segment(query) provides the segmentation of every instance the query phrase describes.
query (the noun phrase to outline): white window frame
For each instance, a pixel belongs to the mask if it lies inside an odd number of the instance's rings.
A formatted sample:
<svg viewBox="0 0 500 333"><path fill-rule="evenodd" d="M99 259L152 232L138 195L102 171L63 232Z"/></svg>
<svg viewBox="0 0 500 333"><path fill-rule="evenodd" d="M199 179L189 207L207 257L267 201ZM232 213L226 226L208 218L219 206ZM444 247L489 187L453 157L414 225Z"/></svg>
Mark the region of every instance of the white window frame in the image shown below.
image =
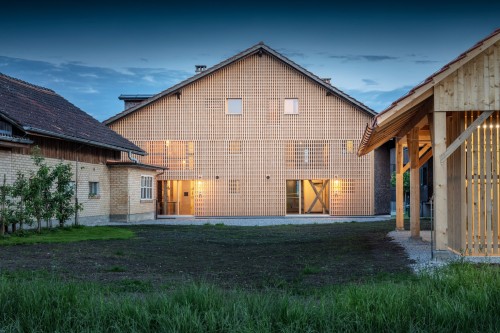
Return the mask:
<svg viewBox="0 0 500 333"><path fill-rule="evenodd" d="M143 175L141 175L141 185L140 196L141 200L152 200L153 198L153 176Z"/></svg>
<svg viewBox="0 0 500 333"><path fill-rule="evenodd" d="M299 102L298 98L285 98L284 103L284 114L297 115L299 114Z"/></svg>
<svg viewBox="0 0 500 333"><path fill-rule="evenodd" d="M242 98L227 98L226 101L225 110L227 115L242 115L243 113L243 105ZM230 112L229 108L230 102L231 101L240 101L240 112Z"/></svg>
<svg viewBox="0 0 500 333"><path fill-rule="evenodd" d="M100 195L100 186L99 182L93 181L89 181L89 197L99 197Z"/></svg>

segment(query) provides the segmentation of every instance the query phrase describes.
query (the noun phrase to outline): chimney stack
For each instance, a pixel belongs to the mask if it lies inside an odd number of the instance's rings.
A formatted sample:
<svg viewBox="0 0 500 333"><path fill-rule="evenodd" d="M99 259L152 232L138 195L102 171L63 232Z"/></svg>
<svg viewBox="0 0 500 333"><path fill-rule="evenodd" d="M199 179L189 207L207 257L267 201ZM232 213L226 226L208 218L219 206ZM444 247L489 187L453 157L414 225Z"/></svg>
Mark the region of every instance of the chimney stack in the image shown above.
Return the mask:
<svg viewBox="0 0 500 333"><path fill-rule="evenodd" d="M323 81L328 84L331 84L331 78L322 78Z"/></svg>
<svg viewBox="0 0 500 333"><path fill-rule="evenodd" d="M195 71L196 73L200 73L206 70L207 66L205 65L195 65Z"/></svg>

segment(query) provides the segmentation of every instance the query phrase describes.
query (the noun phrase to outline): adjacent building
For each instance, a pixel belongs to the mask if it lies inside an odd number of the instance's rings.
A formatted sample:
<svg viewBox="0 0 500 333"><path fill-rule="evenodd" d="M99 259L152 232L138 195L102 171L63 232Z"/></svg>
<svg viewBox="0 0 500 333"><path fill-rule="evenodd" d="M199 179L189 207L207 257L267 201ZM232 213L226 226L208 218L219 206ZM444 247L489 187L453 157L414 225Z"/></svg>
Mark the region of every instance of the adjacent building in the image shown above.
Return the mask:
<svg viewBox="0 0 500 333"><path fill-rule="evenodd" d="M433 160L433 201L435 228L435 248L439 251L449 250L458 254L496 256L500 255L500 88L500 28L452 61L410 91L407 95L396 101L386 110L376 116L365 130L358 154L363 157L395 137L396 144L396 175L397 227L403 229L403 173L409 169L411 187L410 220L412 237L420 238L420 212L419 170L432 156ZM406 145L409 152L409 163L405 164L403 158L403 150Z"/></svg>
<svg viewBox="0 0 500 333"><path fill-rule="evenodd" d="M76 191L75 199L83 205L83 211L78 214L81 223L92 222L125 221L151 219L155 217L155 196L156 186L155 177L162 168L121 159L121 153L141 155L145 155L145 151L108 128L51 90L22 81L0 73L0 178L3 182L4 175L8 183L14 182L18 172L27 173L34 168L31 157L31 148L38 145L49 166L60 162L69 163L72 167Z"/></svg>
<svg viewBox="0 0 500 333"><path fill-rule="evenodd" d="M358 158L356 152L366 124L376 114L373 110L331 85L329 79L321 79L264 44L260 43L212 67L198 66L196 75L154 96L134 95L121 96L127 106L125 110L103 123L149 154L137 157L143 163L159 165L169 169L157 178L158 213L164 215L231 216L275 216L293 214L322 214L340 216L387 214L390 209L390 178L388 150L384 147Z"/></svg>

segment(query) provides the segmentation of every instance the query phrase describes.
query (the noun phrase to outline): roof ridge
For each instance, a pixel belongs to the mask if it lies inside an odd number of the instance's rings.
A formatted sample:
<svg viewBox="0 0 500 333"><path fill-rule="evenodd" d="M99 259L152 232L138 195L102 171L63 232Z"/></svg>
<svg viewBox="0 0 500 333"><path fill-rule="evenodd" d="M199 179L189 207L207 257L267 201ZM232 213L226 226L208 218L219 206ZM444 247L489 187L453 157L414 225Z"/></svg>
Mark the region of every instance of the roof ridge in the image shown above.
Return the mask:
<svg viewBox="0 0 500 333"><path fill-rule="evenodd" d="M55 91L51 90L51 89L36 85L19 79L10 76L0 72L0 77L2 77L14 83L23 85L29 88L40 91L45 93L56 94Z"/></svg>

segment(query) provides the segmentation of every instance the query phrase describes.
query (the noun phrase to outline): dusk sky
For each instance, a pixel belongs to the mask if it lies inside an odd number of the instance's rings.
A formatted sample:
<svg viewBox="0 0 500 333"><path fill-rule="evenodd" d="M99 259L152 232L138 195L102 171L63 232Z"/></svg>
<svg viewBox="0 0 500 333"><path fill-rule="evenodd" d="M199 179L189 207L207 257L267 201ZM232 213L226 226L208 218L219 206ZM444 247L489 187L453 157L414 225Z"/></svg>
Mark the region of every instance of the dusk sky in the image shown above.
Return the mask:
<svg viewBox="0 0 500 333"><path fill-rule="evenodd" d="M293 1L278 3L261 1L224 3L215 1L199 2L179 1L175 4L125 0L107 5L102 1L91 0L78 2L48 1L2 5L2 19L0 23L0 72L39 85L50 88L99 120L105 120L123 109L123 102L118 100L119 94L154 94L166 89L184 79L194 75L194 65L201 64L211 66L261 41L320 77L332 77L332 84L379 112L435 71L500 26L500 1L473 1L463 4L459 2L419 1L393 3L349 1L341 5L335 2Z"/></svg>

